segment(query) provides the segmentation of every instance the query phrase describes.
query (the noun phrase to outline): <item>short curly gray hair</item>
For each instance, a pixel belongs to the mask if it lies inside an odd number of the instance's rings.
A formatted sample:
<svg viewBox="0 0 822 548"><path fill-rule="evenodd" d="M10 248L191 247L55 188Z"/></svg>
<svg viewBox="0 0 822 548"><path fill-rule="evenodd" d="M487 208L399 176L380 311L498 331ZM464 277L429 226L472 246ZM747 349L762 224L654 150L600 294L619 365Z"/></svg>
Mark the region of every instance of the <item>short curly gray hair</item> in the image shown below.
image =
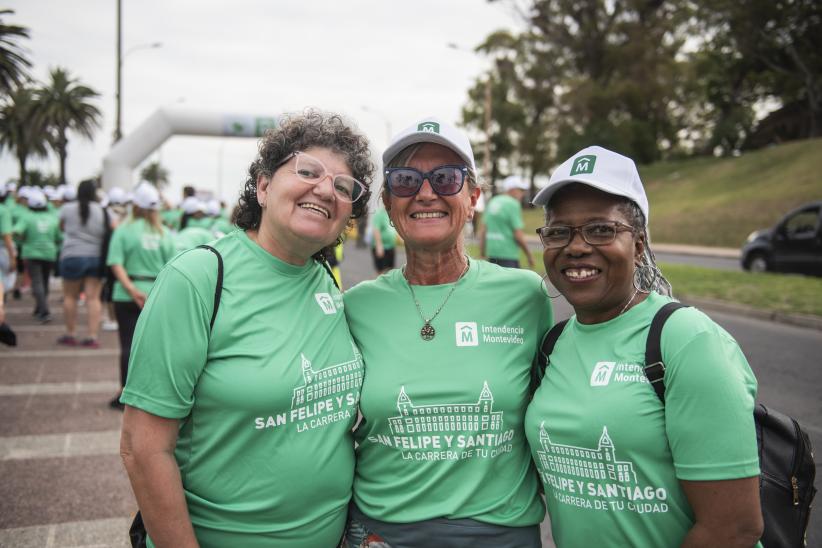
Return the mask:
<svg viewBox="0 0 822 548"><path fill-rule="evenodd" d="M257 181L260 176L268 177L272 176L278 165L292 153L314 147L321 147L330 149L344 157L353 177L365 184L367 188L363 194L352 206L352 220L361 217L366 211L375 166L371 159L371 154L367 138L339 115L314 109L308 109L301 113L290 114L282 118L278 126L267 131L259 143L259 154L249 167L246 181L241 191L236 214L236 226L246 230L259 228L262 217L262 209L257 201ZM341 236L336 243L343 242ZM314 257L320 257L321 252Z"/></svg>

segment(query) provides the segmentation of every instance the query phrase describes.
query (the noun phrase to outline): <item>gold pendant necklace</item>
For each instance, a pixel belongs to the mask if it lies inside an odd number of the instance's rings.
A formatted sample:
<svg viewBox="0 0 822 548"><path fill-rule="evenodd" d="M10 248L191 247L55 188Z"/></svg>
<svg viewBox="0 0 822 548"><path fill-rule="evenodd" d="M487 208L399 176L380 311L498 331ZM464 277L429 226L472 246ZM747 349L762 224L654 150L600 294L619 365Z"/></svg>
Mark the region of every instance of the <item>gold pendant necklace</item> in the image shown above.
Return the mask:
<svg viewBox="0 0 822 548"><path fill-rule="evenodd" d="M425 341L430 341L436 336L436 329L430 324L439 314L453 293L462 277L466 274L470 266L470 260L466 255L466 266L460 275L454 283L444 299L435 312L430 318L426 319L421 309L421 305L416 297L413 287L408 280L405 273L405 265L402 269L402 274L407 283L416 307L418 313L423 322L423 326L420 330L420 336Z"/></svg>

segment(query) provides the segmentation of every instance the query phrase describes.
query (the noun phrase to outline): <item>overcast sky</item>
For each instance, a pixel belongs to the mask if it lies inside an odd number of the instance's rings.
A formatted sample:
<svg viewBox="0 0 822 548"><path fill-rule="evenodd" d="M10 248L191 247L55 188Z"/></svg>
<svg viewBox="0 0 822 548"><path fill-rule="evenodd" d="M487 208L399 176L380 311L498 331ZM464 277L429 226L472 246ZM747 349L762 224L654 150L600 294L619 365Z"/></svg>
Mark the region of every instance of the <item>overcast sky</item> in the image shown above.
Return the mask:
<svg viewBox="0 0 822 548"><path fill-rule="evenodd" d="M491 4L482 0L122 0L123 68L122 133L129 134L160 107L171 106L231 114L276 115L312 106L349 115L370 138L378 155L387 143L387 123L395 133L421 117L433 114L456 123L472 80L483 71L488 62L471 51L491 32L500 28L517 29L522 25L504 1ZM97 103L103 114L103 123L93 142L70 137L67 177L72 184L99 173L111 144L115 122L116 0L13 0L5 4L16 13L4 21L29 27L31 39L24 42L34 66L34 78L45 82L49 68L60 66L101 94ZM256 149L256 139L178 136L170 139L146 161L159 160L171 173L170 198L176 200L184 183L220 193L224 199L234 201ZM7 150L0 156L0 181L17 176L17 162ZM46 172L58 172L57 158L29 164ZM155 49L140 47L159 41L163 45ZM464 50L448 49L448 42L459 44Z"/></svg>

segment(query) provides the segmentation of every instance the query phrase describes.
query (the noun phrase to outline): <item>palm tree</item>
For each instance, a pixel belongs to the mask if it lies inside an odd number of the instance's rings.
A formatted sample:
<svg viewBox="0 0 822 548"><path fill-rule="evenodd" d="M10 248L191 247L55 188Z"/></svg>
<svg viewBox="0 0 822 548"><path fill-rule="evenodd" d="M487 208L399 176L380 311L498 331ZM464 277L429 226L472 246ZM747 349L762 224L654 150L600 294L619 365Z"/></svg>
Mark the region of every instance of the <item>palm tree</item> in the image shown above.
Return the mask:
<svg viewBox="0 0 822 548"><path fill-rule="evenodd" d="M0 107L0 148L5 147L15 152L19 165L19 180L21 185L26 184L27 178L26 162L30 155L46 157L47 153L47 146L48 134L43 123L34 89L24 85L11 90L8 101Z"/></svg>
<svg viewBox="0 0 822 548"><path fill-rule="evenodd" d="M65 171L68 140L67 133L71 130L91 140L95 130L100 127L101 111L89 101L99 96L98 92L74 79L69 74L67 70L58 67L50 71L50 83L37 90L37 101L50 136L49 145L58 156L60 161L59 181L61 185L66 183Z"/></svg>
<svg viewBox="0 0 822 548"><path fill-rule="evenodd" d="M13 10L0 10L0 96L8 96L14 87L25 82L27 69L31 67L31 63L16 41L22 38L29 39L29 30L22 26L7 24L2 20L5 16L14 14Z"/></svg>
<svg viewBox="0 0 822 548"><path fill-rule="evenodd" d="M160 190L168 184L169 180L169 171L158 162L156 161L151 163L142 169L140 175L141 179L150 183Z"/></svg>

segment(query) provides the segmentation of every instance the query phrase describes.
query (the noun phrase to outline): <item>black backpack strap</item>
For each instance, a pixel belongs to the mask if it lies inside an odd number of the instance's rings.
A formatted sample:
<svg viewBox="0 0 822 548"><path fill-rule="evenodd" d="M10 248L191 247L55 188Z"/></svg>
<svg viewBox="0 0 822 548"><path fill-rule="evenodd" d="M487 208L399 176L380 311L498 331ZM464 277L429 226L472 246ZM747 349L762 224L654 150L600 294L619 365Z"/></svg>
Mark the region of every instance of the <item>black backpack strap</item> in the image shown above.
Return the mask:
<svg viewBox="0 0 822 548"><path fill-rule="evenodd" d="M338 290L342 290L341 289L331 269L327 260L321 260L323 261L319 261L325 269L331 278L335 286Z"/></svg>
<svg viewBox="0 0 822 548"><path fill-rule="evenodd" d="M200 248L206 249L214 253L217 258L217 264L218 268L217 273L217 279L215 287L213 310L212 316L210 322L210 329L212 329L216 318L220 303L223 284L223 260L221 254L214 248L208 245L204 244L197 247Z"/></svg>
<svg viewBox="0 0 822 548"><path fill-rule="evenodd" d="M544 375L549 362L549 358L559 337L562 333L568 321L567 319L554 325L546 334L543 339L534 364L531 371L531 379L530 394L533 395L540 384Z"/></svg>
<svg viewBox="0 0 822 548"><path fill-rule="evenodd" d="M688 306L678 302L670 302L658 310L653 319L647 336L645 356L645 364L644 371L647 378L661 402L665 402L665 386L663 380L665 372L665 366L662 358L661 345L661 337L663 326L672 313L681 308Z"/></svg>

